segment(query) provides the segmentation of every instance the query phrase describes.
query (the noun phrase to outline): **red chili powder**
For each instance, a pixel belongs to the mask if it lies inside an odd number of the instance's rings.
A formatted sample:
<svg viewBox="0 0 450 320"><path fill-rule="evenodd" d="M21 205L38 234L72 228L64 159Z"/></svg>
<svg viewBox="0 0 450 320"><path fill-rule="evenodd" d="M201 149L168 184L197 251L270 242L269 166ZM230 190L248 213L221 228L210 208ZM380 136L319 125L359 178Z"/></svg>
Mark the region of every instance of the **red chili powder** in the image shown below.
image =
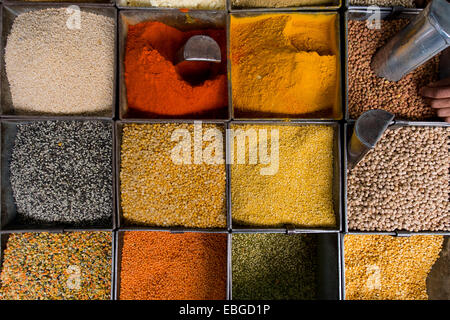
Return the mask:
<svg viewBox="0 0 450 320"><path fill-rule="evenodd" d="M228 102L227 89L226 62L226 34L224 29L209 29L184 32L159 22L144 22L129 26L126 46L125 61L125 80L127 92L128 106L131 110L159 115L174 116L203 113L227 107ZM190 37L201 34L211 36L221 47L222 60L221 64L205 62L191 62L174 65L175 56L178 51Z"/></svg>
<svg viewBox="0 0 450 320"><path fill-rule="evenodd" d="M226 234L211 234L197 233L171 234L167 232L134 231L124 233L121 266L120 299L125 300L216 300L226 299L227 249Z"/></svg>

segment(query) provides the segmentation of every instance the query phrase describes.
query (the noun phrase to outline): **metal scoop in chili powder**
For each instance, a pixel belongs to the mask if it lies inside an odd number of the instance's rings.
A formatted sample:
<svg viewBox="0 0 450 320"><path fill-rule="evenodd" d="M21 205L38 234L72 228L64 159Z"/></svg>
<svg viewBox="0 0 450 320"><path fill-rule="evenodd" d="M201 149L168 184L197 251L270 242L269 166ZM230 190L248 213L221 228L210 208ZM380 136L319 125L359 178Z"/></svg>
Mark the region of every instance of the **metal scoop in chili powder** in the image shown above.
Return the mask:
<svg viewBox="0 0 450 320"><path fill-rule="evenodd" d="M211 37L203 35L196 35L189 38L183 46L179 50L176 55L174 63L179 73L185 80L195 84L196 82L203 81L198 79L205 78L210 71L211 64L221 63L221 49L217 42Z"/></svg>

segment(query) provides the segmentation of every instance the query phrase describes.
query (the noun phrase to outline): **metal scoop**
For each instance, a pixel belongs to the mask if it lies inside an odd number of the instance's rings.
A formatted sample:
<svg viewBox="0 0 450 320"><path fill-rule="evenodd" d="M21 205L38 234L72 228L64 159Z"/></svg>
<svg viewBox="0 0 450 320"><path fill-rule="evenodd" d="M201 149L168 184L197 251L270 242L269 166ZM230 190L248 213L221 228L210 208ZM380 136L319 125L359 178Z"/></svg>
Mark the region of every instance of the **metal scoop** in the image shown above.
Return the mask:
<svg viewBox="0 0 450 320"><path fill-rule="evenodd" d="M445 0L434 0L402 30L398 33L384 46L378 50L372 61L372 68L377 75L392 81L398 81L405 75L412 71L445 49L450 46L450 4Z"/></svg>
<svg viewBox="0 0 450 320"><path fill-rule="evenodd" d="M352 169L357 163L361 161L366 154L372 149L373 149L391 122L394 118L394 115L384 110L375 109L363 113L357 120L354 126L353 132L348 146L347 147L349 168Z"/></svg>
<svg viewBox="0 0 450 320"><path fill-rule="evenodd" d="M185 61L201 61L217 63L221 63L221 51L220 47L214 39L208 36L202 35L197 35L190 38L180 49L177 53L176 58L175 65Z"/></svg>

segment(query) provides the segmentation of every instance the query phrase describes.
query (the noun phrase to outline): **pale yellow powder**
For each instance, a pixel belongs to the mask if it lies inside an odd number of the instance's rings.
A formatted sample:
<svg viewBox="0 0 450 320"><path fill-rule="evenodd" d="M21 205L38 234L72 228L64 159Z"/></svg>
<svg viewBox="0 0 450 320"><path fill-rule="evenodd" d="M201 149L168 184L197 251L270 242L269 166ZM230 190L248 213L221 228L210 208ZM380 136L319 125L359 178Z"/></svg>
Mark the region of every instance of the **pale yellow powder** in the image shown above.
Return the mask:
<svg viewBox="0 0 450 320"><path fill-rule="evenodd" d="M235 161L231 168L231 178L232 212L233 224L257 226L282 226L286 224L291 224L301 227L335 227L336 221L333 205L332 189L333 181L333 128L329 126L257 125L232 125L232 129L241 129L243 134L254 128L258 133L260 129L267 130L267 138L268 154L271 154L271 129L279 130L279 165L278 172L273 175L261 175L261 169L269 166L260 162L256 164L250 164L248 159L245 164L237 164L238 147L235 139ZM247 149L249 149L249 142L247 138Z"/></svg>

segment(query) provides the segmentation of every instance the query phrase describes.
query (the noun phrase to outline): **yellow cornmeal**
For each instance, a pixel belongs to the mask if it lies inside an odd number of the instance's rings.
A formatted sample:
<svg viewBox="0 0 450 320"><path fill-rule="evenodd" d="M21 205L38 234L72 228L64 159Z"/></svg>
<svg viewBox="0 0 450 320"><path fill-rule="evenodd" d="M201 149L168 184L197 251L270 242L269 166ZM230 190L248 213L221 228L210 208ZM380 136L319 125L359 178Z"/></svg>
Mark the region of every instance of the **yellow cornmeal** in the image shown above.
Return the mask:
<svg viewBox="0 0 450 320"><path fill-rule="evenodd" d="M427 236L395 237L383 235L345 235L344 242L346 299L353 300L412 300L427 299L426 279L442 248L443 236Z"/></svg>
<svg viewBox="0 0 450 320"><path fill-rule="evenodd" d="M233 104L238 116L240 112L252 112L256 114L299 115L336 114L338 107L338 64L336 30L336 15L284 14L266 14L253 17L241 17L231 16L231 25L230 30L232 67L231 71Z"/></svg>
<svg viewBox="0 0 450 320"><path fill-rule="evenodd" d="M240 129L244 132L249 129L255 129L259 134L259 129L267 129L269 156L271 151L271 129L278 129L279 135L279 169L275 175L261 175L260 169L268 167L267 163L262 165L259 159L257 164L251 165L248 160L243 164L237 164L237 150L235 153L235 160L231 166L232 217L235 224L257 226L281 226L285 224L291 224L301 227L336 227L336 220L333 208L332 192L333 174L333 128L328 126L310 126L235 125L231 125L232 130ZM238 145L234 139L235 151ZM246 139L247 151L249 144L248 139Z"/></svg>

